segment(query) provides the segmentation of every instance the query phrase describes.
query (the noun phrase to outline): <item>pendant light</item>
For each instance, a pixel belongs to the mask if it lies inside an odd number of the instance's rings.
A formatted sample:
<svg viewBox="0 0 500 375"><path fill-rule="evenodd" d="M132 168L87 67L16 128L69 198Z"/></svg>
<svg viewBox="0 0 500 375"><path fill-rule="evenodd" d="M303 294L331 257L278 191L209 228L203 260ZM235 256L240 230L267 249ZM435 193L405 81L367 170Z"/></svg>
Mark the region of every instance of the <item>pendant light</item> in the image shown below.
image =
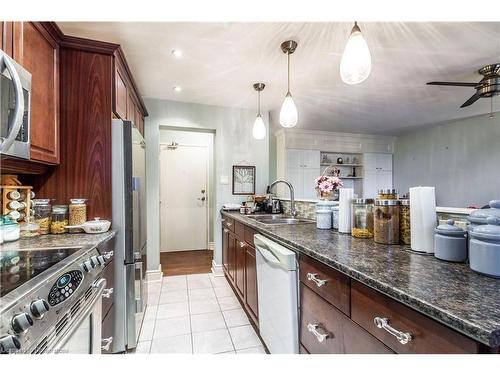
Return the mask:
<svg viewBox="0 0 500 375"><path fill-rule="evenodd" d="M264 139L266 136L266 128L263 120L261 115L260 106L260 97L261 91L265 88L265 84L263 83L256 83L252 86L258 93L258 113L254 123L252 132L255 139L260 140Z"/></svg>
<svg viewBox="0 0 500 375"><path fill-rule="evenodd" d="M356 21L353 27L348 41L346 45L341 59L340 70L341 79L347 84L357 84L362 82L367 79L371 71L371 55L367 44Z"/></svg>
<svg viewBox="0 0 500 375"><path fill-rule="evenodd" d="M280 123L283 127L287 128L291 128L296 126L298 121L298 113L297 108L290 92L290 55L294 52L297 47L297 42L291 40L281 43L281 49L283 53L287 54L288 71L287 76L287 92L280 111Z"/></svg>

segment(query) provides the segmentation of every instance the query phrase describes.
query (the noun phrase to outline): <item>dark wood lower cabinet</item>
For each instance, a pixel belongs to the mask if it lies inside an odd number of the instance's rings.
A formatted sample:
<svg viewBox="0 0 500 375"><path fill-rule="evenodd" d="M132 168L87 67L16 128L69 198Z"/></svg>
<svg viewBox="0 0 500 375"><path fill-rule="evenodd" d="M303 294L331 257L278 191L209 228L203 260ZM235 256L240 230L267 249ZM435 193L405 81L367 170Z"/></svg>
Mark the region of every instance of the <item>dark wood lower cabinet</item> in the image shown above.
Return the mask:
<svg viewBox="0 0 500 375"><path fill-rule="evenodd" d="M228 239L228 256L227 265L228 271L227 271L230 278L233 282L235 281L236 273L236 239L235 235L231 232L229 232Z"/></svg>
<svg viewBox="0 0 500 375"><path fill-rule="evenodd" d="M223 228L222 239L222 263L224 272L228 272L228 262L229 242L229 230L225 228Z"/></svg>
<svg viewBox="0 0 500 375"><path fill-rule="evenodd" d="M236 269L235 284L237 291L243 300L245 296L245 255L246 249L245 251L246 244L237 237L236 236L235 251L235 257Z"/></svg>
<svg viewBox="0 0 500 375"><path fill-rule="evenodd" d="M245 278L246 286L245 301L249 311L253 316L255 321L259 320L258 319L258 297L257 280L256 257L255 252L255 248L247 244L245 256L246 271Z"/></svg>

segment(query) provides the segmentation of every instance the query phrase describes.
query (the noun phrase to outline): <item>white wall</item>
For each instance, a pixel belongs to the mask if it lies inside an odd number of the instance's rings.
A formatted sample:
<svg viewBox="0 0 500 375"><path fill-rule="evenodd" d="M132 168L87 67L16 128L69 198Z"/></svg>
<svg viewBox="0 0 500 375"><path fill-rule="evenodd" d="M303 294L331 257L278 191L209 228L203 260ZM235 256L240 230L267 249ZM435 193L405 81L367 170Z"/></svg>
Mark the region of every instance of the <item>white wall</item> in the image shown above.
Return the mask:
<svg viewBox="0 0 500 375"><path fill-rule="evenodd" d="M171 101L149 98L145 98L145 103L149 113L145 123L145 137L147 146L146 159L146 173L148 197L147 202L148 227L147 231L148 245L148 270L157 270L159 265L159 156L160 126L166 126L209 129L215 131L215 206L214 219L215 261L220 266L222 258L220 210L223 204L229 202L237 203L244 200L245 196L233 196L231 182L232 166L238 164L256 165L256 194L264 194L269 181L269 136L262 140L255 140L252 136L252 128L256 114L255 110L221 107ZM227 186L220 184L221 176L228 176L230 182ZM264 121L268 126L268 114L263 112Z"/></svg>

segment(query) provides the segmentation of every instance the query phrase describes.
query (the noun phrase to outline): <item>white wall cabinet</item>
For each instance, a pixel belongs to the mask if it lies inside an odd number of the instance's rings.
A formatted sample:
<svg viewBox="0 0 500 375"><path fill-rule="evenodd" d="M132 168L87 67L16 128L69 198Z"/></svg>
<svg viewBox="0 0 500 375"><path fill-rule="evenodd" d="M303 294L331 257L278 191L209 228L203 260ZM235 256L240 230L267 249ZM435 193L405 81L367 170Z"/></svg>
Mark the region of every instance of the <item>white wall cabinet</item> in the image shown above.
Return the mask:
<svg viewBox="0 0 500 375"><path fill-rule="evenodd" d="M316 192L314 188L314 179L320 175L320 152L317 150L286 149L286 170L285 179L292 183L296 198L309 199L314 199L316 196ZM280 196L283 195L289 199L289 193L287 188L279 190Z"/></svg>
<svg viewBox="0 0 500 375"><path fill-rule="evenodd" d="M378 193L378 189L387 189L393 187L393 171L392 169L393 155L384 153L365 153L363 157L364 161L363 196L367 198L375 198Z"/></svg>

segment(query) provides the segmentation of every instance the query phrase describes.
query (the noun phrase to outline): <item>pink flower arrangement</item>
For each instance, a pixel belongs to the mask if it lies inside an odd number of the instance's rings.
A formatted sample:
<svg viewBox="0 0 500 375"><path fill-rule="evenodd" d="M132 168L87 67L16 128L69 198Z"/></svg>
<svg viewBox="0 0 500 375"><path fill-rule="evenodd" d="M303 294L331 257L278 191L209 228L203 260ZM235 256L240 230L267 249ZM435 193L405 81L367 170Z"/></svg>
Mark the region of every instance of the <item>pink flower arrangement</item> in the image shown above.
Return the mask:
<svg viewBox="0 0 500 375"><path fill-rule="evenodd" d="M339 177L335 176L325 176L324 175L317 177L315 180L316 189L317 189L321 192L325 193L329 193L343 186L343 182L342 181Z"/></svg>

